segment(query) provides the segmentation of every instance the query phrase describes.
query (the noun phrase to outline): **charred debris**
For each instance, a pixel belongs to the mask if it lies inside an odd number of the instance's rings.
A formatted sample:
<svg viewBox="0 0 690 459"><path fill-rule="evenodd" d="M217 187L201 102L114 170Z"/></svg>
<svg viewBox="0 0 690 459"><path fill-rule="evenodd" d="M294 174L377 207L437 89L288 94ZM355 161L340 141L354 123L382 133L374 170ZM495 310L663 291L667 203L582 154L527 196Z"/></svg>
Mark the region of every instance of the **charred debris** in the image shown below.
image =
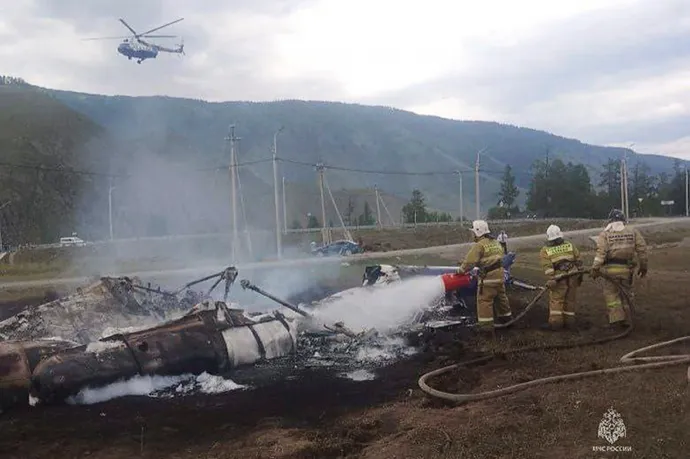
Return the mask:
<svg viewBox="0 0 690 459"><path fill-rule="evenodd" d="M104 277L66 297L28 308L0 322L0 409L34 400L44 404L59 403L87 388L97 388L138 376L167 376L211 374L224 376L240 371L269 367L274 370L317 367L328 367L336 371L371 369L409 354L440 331L471 326L475 320L473 307L477 284L469 276L446 282L448 276L457 276L455 267L428 267L378 265L366 267L361 285L299 306L277 297L246 280L240 281L241 288L255 292L286 308L282 311L248 313L227 298L238 276L237 268L232 267L186 284L177 290L167 291L144 284L138 278ZM419 276L441 276L447 292L431 304L421 305L419 313L397 329L382 335L375 328L356 332L343 323L323 324L314 315L318 308L363 288L384 288L407 278ZM509 274L514 256L504 266L506 284L531 291L535 287L513 279ZM222 301L214 300L210 295L223 283ZM213 280L208 291L193 291L192 287Z"/></svg>
<svg viewBox="0 0 690 459"><path fill-rule="evenodd" d="M26 309L0 322L0 408L29 403L29 398L44 404L59 403L83 389L99 387L138 376L168 376L204 373L226 375L241 367L270 364L296 366L362 366L356 362L357 351L363 347L381 345L382 338L374 329L355 334L342 323L318 324L307 311L273 295L245 280L240 281L242 288L255 291L288 309L283 312L248 313L227 300L229 293L238 276L237 268L230 267L222 271L191 282L174 291L167 291L144 284L138 278L120 277L104 277L66 297ZM223 282L223 301L214 301L210 295ZM205 292L193 291L192 287L213 280L211 287ZM374 284L365 275L364 285Z"/></svg>

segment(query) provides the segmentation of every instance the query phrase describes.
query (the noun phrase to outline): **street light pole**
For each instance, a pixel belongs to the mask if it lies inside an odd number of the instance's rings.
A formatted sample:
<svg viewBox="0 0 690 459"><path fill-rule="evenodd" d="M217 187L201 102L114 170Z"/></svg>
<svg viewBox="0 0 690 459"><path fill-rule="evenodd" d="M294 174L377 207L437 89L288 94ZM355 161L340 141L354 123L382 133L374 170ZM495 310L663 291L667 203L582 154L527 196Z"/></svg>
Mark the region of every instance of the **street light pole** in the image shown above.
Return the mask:
<svg viewBox="0 0 690 459"><path fill-rule="evenodd" d="M273 162L274 197L276 233L277 255L278 259L282 259L282 240L281 235L280 212L277 165L277 136L285 128L282 126L274 133L273 152L272 158Z"/></svg>

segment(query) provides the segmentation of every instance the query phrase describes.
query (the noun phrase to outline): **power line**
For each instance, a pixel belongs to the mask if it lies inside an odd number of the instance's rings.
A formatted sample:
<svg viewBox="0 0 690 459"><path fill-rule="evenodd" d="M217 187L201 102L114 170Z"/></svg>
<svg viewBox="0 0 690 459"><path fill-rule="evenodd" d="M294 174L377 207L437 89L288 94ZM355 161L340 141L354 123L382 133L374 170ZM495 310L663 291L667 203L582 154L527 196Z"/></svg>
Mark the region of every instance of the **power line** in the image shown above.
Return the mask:
<svg viewBox="0 0 690 459"><path fill-rule="evenodd" d="M350 172L385 175L399 175L422 176L434 176L443 175L454 176L460 173L474 173L474 169L446 171L429 171L421 172L399 171L393 171L375 170L352 168L340 166L336 166L323 164L322 167L325 169L337 170ZM298 165L316 168L320 165L316 163L312 163L282 158L278 158L278 160L288 163ZM481 172L490 173L503 173L503 171L483 170L480 169Z"/></svg>
<svg viewBox="0 0 690 459"><path fill-rule="evenodd" d="M20 169L26 169L39 171L61 173L66 174L83 175L109 177L131 177L131 174L117 174L68 168L60 167L52 167L24 164L17 164L4 162L0 162L0 167ZM190 170L190 172L204 172L229 169L229 165L222 165L218 166ZM273 160L270 158L256 160L239 163L235 166L246 166L269 162Z"/></svg>

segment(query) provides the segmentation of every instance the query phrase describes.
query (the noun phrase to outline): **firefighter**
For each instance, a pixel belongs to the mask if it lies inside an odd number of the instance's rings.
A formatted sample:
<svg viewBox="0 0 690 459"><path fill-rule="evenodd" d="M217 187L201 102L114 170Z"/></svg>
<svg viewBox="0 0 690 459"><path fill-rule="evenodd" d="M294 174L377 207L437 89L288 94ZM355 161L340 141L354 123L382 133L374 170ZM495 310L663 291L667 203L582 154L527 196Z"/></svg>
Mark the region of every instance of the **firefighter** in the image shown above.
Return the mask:
<svg viewBox="0 0 690 459"><path fill-rule="evenodd" d="M597 278L602 272L613 280L603 279L603 295L607 307L609 324L613 327L626 327L630 325L630 301L633 297L632 287L635 269L637 266L639 278L646 277L648 265L646 242L638 230L626 227L626 216L621 210L613 209L609 215L609 224L599 235L597 239L597 249L591 270L591 278Z"/></svg>
<svg viewBox="0 0 690 459"><path fill-rule="evenodd" d="M566 326L572 328L575 324L575 313L574 309L576 297L576 291L582 281L582 275L573 275L582 271L582 263L579 251L576 246L569 241L564 241L561 229L555 225L550 225L546 230L547 242L540 252L540 261L545 274L548 279L546 286L549 290L549 314L548 323L541 328L549 330L558 330Z"/></svg>
<svg viewBox="0 0 690 459"><path fill-rule="evenodd" d="M494 326L494 300L497 304L497 322L504 323L511 320L512 315L504 284L502 264L503 254L503 249L491 234L487 222L482 220L477 220L472 223L471 231L474 235L475 242L459 267L459 272L464 274L474 270L478 275L477 304L477 317L479 330L493 332Z"/></svg>

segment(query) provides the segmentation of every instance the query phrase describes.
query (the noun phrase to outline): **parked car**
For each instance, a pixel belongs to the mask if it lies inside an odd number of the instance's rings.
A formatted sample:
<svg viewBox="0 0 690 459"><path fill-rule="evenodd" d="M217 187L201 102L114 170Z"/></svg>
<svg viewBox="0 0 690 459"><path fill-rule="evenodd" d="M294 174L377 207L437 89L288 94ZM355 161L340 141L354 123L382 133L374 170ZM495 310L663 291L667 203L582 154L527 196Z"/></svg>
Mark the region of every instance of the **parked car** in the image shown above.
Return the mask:
<svg viewBox="0 0 690 459"><path fill-rule="evenodd" d="M86 242L81 239L77 237L63 237L62 239L61 237L59 242L61 247L77 246L81 247L86 245Z"/></svg>
<svg viewBox="0 0 690 459"><path fill-rule="evenodd" d="M330 244L324 246L312 248L311 253L316 256L326 256L339 255L344 256L363 252L363 249L356 242L347 240L338 240L340 241L335 241Z"/></svg>

